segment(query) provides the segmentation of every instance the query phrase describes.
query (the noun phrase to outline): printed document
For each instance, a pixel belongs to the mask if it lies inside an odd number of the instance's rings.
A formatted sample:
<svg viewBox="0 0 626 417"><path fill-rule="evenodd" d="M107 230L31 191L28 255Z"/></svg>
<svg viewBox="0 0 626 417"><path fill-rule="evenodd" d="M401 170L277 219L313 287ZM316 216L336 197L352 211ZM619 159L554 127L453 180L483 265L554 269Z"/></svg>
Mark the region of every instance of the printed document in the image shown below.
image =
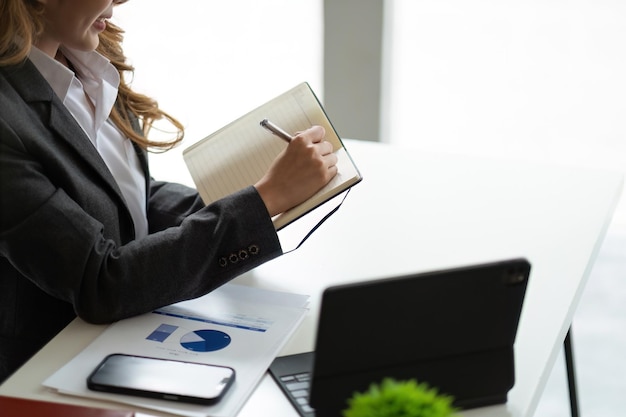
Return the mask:
<svg viewBox="0 0 626 417"><path fill-rule="evenodd" d="M241 285L227 284L202 297L171 305L147 314L114 323L77 356L45 381L44 385L61 393L119 402L175 414L193 417L231 417L236 415L256 386L273 360L307 313L308 296L264 290ZM236 370L236 378L234 384L218 404L208 406L91 391L86 387L86 379L103 358L112 353L120 353L228 366Z"/></svg>

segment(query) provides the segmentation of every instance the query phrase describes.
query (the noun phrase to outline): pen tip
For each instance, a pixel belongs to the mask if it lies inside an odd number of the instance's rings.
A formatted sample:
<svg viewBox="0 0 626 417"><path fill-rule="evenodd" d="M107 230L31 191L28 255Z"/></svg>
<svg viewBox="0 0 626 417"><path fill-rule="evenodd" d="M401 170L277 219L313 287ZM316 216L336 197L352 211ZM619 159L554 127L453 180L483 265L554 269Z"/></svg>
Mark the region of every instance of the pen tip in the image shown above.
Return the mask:
<svg viewBox="0 0 626 417"><path fill-rule="evenodd" d="M265 118L260 122L260 125L264 127L267 124L268 120L269 119Z"/></svg>

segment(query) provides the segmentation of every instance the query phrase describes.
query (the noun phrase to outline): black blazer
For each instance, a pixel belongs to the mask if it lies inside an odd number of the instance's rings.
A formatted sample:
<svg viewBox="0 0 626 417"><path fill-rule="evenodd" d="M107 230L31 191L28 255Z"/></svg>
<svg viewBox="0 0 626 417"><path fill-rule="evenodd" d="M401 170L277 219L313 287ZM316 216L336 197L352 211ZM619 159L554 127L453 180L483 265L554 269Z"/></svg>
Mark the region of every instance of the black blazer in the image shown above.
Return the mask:
<svg viewBox="0 0 626 417"><path fill-rule="evenodd" d="M180 185L151 181L145 153L138 150L146 175L149 236L135 241L132 218L114 179L95 148L45 80L29 60L20 65L0 67L0 381L30 356L77 315L89 322L106 323L147 312L167 304L203 295L238 275L282 253L276 233L263 203L255 189L250 187L205 208L195 191Z"/></svg>

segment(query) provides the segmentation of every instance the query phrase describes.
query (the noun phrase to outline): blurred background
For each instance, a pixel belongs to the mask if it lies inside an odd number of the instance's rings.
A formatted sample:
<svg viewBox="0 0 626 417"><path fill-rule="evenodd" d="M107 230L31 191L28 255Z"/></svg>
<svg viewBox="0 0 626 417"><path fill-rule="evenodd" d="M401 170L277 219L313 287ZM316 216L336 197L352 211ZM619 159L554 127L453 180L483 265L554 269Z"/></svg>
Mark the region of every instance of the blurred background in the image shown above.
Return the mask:
<svg viewBox="0 0 626 417"><path fill-rule="evenodd" d="M298 0L231 0L227 2L135 0L116 8L114 21L126 29L125 50L136 69L132 84L135 89L157 98L162 108L176 116L187 127L185 143L168 153L151 155L152 174L155 178L192 184L181 155L183 149L262 103L302 81L308 81L324 103L342 137L372 140L427 150L589 167L626 173L626 2L619 0ZM621 393L626 392L626 302L626 205L624 196L619 204L572 324L581 415L613 417L622 413ZM557 360L535 414L544 417L569 415L565 372L562 356ZM153 133L167 137L167 126L160 126L164 131Z"/></svg>

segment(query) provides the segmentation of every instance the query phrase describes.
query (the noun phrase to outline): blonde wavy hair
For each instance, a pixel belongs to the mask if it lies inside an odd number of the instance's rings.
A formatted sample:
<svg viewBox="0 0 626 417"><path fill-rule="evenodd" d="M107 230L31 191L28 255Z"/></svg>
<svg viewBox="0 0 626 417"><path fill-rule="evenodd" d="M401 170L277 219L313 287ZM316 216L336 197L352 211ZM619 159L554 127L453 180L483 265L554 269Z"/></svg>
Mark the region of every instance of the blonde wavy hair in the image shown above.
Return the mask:
<svg viewBox="0 0 626 417"><path fill-rule="evenodd" d="M127 137L144 149L155 151L166 151L180 143L184 136L184 127L177 119L160 109L157 101L145 95L133 91L125 79L125 75L132 75L134 68L128 64L122 48L123 30L114 24L107 22L107 27L100 35L100 41L97 51L107 58L118 71L120 75L120 84L116 103L110 115L111 120ZM44 6L36 0L0 0L0 66L15 65L24 61L27 57L30 49L42 32L44 25ZM163 119L170 123L174 128L174 139L167 141L152 141L148 139L148 133L152 128L155 121ZM137 119L140 123L141 132L137 132L133 126L133 119Z"/></svg>

